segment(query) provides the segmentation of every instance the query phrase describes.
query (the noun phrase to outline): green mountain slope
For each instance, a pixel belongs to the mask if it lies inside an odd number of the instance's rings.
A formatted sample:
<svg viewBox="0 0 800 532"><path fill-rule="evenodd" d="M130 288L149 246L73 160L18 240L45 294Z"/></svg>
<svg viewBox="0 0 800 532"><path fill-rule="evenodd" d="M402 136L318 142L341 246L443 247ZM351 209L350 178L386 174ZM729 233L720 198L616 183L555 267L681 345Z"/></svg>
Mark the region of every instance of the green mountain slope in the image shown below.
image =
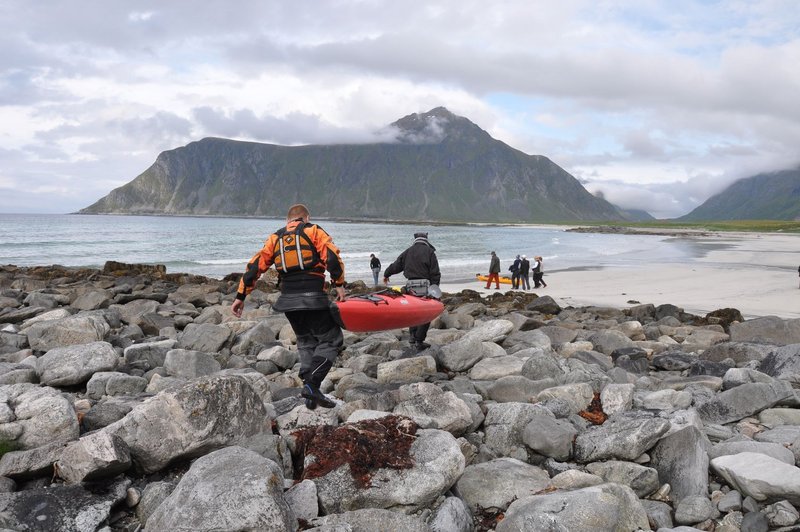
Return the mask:
<svg viewBox="0 0 800 532"><path fill-rule="evenodd" d="M677 219L683 221L727 220L793 220L800 219L800 168L797 169L761 174L737 181L720 193L712 197L688 214Z"/></svg>
<svg viewBox="0 0 800 532"><path fill-rule="evenodd" d="M307 203L315 216L465 222L548 222L594 220L622 220L627 218L615 206L589 193L575 178L544 156L528 155L496 140L473 123L440 107L423 114L412 114L393 123L399 141L392 143L333 145L285 146L209 138L160 154L153 165L136 178L80 212L154 214L283 216L288 205L296 202Z"/></svg>

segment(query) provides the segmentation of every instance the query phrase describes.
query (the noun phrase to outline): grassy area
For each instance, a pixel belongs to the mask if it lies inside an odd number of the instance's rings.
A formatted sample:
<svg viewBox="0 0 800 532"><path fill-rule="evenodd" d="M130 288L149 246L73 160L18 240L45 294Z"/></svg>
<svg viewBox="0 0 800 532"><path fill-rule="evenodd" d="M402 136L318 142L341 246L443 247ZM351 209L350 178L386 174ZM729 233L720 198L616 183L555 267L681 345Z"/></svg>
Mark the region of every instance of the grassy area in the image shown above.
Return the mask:
<svg viewBox="0 0 800 532"><path fill-rule="evenodd" d="M605 226L609 225L645 229L663 228L678 229L689 229L711 231L771 232L800 233L800 221L774 220L728 220L724 221L686 222L658 221L636 222L583 222L576 225L595 226Z"/></svg>

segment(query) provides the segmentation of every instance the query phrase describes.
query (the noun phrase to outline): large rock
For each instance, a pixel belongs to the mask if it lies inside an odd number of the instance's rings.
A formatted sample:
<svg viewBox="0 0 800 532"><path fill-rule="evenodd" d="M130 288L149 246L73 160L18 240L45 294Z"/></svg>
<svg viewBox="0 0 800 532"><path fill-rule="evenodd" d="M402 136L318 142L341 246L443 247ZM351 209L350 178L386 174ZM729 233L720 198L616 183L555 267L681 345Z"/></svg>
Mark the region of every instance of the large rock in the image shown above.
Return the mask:
<svg viewBox="0 0 800 532"><path fill-rule="evenodd" d="M469 508L475 509L478 513L489 510L495 513L504 511L514 501L537 493L547 488L550 482L550 478L546 471L534 466L513 458L499 458L489 462L468 466L455 486Z"/></svg>
<svg viewBox="0 0 800 532"><path fill-rule="evenodd" d="M679 501L683 498L698 495L708 495L708 466L709 460L707 452L709 443L704 434L694 426L689 426L662 438L650 452L652 465L657 470L660 481L670 483L672 496L675 501Z"/></svg>
<svg viewBox="0 0 800 532"><path fill-rule="evenodd" d="M432 532L472 532L474 528L472 517L469 509L464 501L458 497L453 496L447 498L435 511L428 523ZM392 530L399 530L399 528L395 528Z"/></svg>
<svg viewBox="0 0 800 532"><path fill-rule="evenodd" d="M265 451L272 441L271 420L262 398L251 385L247 377L240 375L221 375L198 379L177 390L167 390L137 406L122 419L103 429L107 433L118 436L128 444L134 465L144 473L151 473L159 470L175 459L198 456L225 446L238 445L258 451Z"/></svg>
<svg viewBox="0 0 800 532"><path fill-rule="evenodd" d="M366 508L390 508L407 513L428 506L449 489L463 473L465 460L457 440L448 432L433 429L419 430L413 437L413 423L407 420L398 422L395 416L325 430L316 433L306 448L304 478L311 478L316 482L321 510L327 514ZM390 454L387 448L393 449Z"/></svg>
<svg viewBox="0 0 800 532"><path fill-rule="evenodd" d="M438 361L445 367L453 371L466 371L483 358L486 350L482 345L485 342L497 343L502 340L513 331L514 326L512 322L507 320L498 319L480 323L461 338L442 347Z"/></svg>
<svg viewBox="0 0 800 532"><path fill-rule="evenodd" d="M800 381L800 343L777 348L767 355L761 362L758 369L762 372L775 378L789 380L796 382Z"/></svg>
<svg viewBox="0 0 800 532"><path fill-rule="evenodd" d="M37 370L41 383L53 386L69 386L87 382L95 372L108 371L112 370L117 366L118 356L110 343L100 341L81 345L75 345L53 348L37 360Z"/></svg>
<svg viewBox="0 0 800 532"><path fill-rule="evenodd" d="M572 456L573 442L578 432L572 424L565 420L560 420L548 415L537 415L527 425L522 436L523 442L536 453L561 461L566 461Z"/></svg>
<svg viewBox="0 0 800 532"><path fill-rule="evenodd" d="M147 370L158 367L163 366L166 358L166 353L173 349L177 342L174 338L163 340L134 344L125 348L123 353L126 362L132 366L143 370Z"/></svg>
<svg viewBox="0 0 800 532"><path fill-rule="evenodd" d="M625 460L634 460L649 449L669 430L670 422L659 418L633 418L615 417L607 420L603 425L592 427L577 436L575 443L575 460L584 463L615 458Z"/></svg>
<svg viewBox="0 0 800 532"><path fill-rule="evenodd" d="M595 350L610 356L615 350L623 348L635 347L637 345L622 332L614 330L599 330L587 339L592 342Z"/></svg>
<svg viewBox="0 0 800 532"><path fill-rule="evenodd" d="M586 467L586 471L600 477L606 482L612 482L629 486L636 493L638 497L644 497L654 492L660 487L659 480L659 474L655 469L630 462L612 461L590 463Z"/></svg>
<svg viewBox="0 0 800 532"><path fill-rule="evenodd" d="M0 459L0 477L5 477L17 480L23 480L43 476L52 476L54 463L58 461L65 446L64 442L56 442L36 448L22 451L13 451L5 452Z"/></svg>
<svg viewBox="0 0 800 532"><path fill-rule="evenodd" d="M760 361L766 357L775 347L768 344L760 344L740 342L722 342L702 351L699 356L700 359L709 360L716 362L721 362L727 359L732 359L739 367L751 361Z"/></svg>
<svg viewBox="0 0 800 532"><path fill-rule="evenodd" d="M711 460L711 466L714 471L725 479L734 488L758 501L768 501L773 502L785 499L796 505L800 504L800 468L789 466L784 462L763 454L745 452L734 455L721 456Z"/></svg>
<svg viewBox="0 0 800 532"><path fill-rule="evenodd" d="M552 493L527 497L517 500L510 505L503 520L499 522L496 528L496 532L543 531L563 532L570 531L616 532L650 529L646 513L635 494L629 487L612 483L608 483L571 491L557 491Z"/></svg>
<svg viewBox="0 0 800 532"><path fill-rule="evenodd" d="M157 301L145 299L137 299L122 305L111 305L110 308L116 310L119 314L122 322L132 325L141 325L143 320L143 316L154 313L158 310L159 304Z"/></svg>
<svg viewBox="0 0 800 532"><path fill-rule="evenodd" d="M192 324L187 325L178 338L178 347L189 350L208 352L212 353L217 352L224 346L233 335L232 329L224 326L211 324Z"/></svg>
<svg viewBox="0 0 800 532"><path fill-rule="evenodd" d="M221 370L221 365L211 354L198 351L194 351L181 349L174 349L167 352L164 364L164 368L168 375L180 378L192 379L213 374Z"/></svg>
<svg viewBox="0 0 800 532"><path fill-rule="evenodd" d="M31 349L38 351L48 351L55 348L80 344L87 344L103 340L110 330L109 324L102 318L96 315L77 315L51 321L44 321L35 323L25 330Z"/></svg>
<svg viewBox="0 0 800 532"><path fill-rule="evenodd" d="M122 395L135 395L144 391L148 384L147 379L140 377L119 372L97 372L92 375L91 379L87 382L86 387L87 396L92 399L98 400L107 395L111 396Z"/></svg>
<svg viewBox="0 0 800 532"><path fill-rule="evenodd" d="M524 360L516 356L507 355L498 357L485 358L474 365L471 369L469 375L472 380L496 380L500 378L515 375L520 375L522 368L525 363Z"/></svg>
<svg viewBox="0 0 800 532"><path fill-rule="evenodd" d="M77 483L107 477L111 477L128 469L131 465L130 456L127 445L119 437L101 432L94 432L83 437L79 440L70 444L64 449L60 458L56 464L56 469L58 476L71 483Z"/></svg>
<svg viewBox="0 0 800 532"><path fill-rule="evenodd" d="M0 493L0 526L8 530L96 532L108 518L114 506L125 499L130 480L123 479L109 485L95 485L89 489L79 485L63 486L55 485L44 488L37 488L11 493Z"/></svg>
<svg viewBox="0 0 800 532"><path fill-rule="evenodd" d="M709 460L722 456L733 455L745 452L758 453L766 455L781 461L790 465L795 465L795 457L791 450L778 443L751 441L753 440L744 440L740 441L731 441L721 442L712 446L708 451ZM0 460L1 465L3 460Z"/></svg>
<svg viewBox="0 0 800 532"><path fill-rule="evenodd" d="M777 345L781 346L800 343L800 319L783 319L776 316L767 316L730 325L730 340L734 342L747 342Z"/></svg>
<svg viewBox="0 0 800 532"><path fill-rule="evenodd" d="M321 532L428 532L432 531L425 523L416 517L378 508L365 508L317 518L312 520L310 524L315 527L309 530Z"/></svg>
<svg viewBox="0 0 800 532"><path fill-rule="evenodd" d="M540 405L524 403L500 403L488 405L484 423L485 443L500 456L511 456L519 458L520 454L527 457L527 451L524 444L523 435L528 424L539 416L553 416L552 412Z"/></svg>
<svg viewBox="0 0 800 532"><path fill-rule="evenodd" d="M776 381L772 383L747 383L717 394L697 408L698 413L706 424L722 424L737 421L771 407L792 396L792 389Z"/></svg>
<svg viewBox="0 0 800 532"><path fill-rule="evenodd" d="M0 424L0 439L7 442L19 450L26 450L57 442L63 443L76 439L79 434L79 426L77 416L72 404L66 397L53 388L28 384L0 385L0 404L7 404L13 414L9 422Z"/></svg>
<svg viewBox="0 0 800 532"><path fill-rule="evenodd" d="M422 381L427 377L436 373L436 363L432 356L420 356L381 363L377 364L376 374L378 383L410 383Z"/></svg>
<svg viewBox="0 0 800 532"><path fill-rule="evenodd" d="M280 467L272 461L244 448L234 446L218 450L196 460L169 496L147 520L147 529L193 532L223 530L257 530L281 532L297 530L297 520L283 497L283 475Z"/></svg>
<svg viewBox="0 0 800 532"><path fill-rule="evenodd" d="M80 295L72 302L70 306L79 310L93 310L108 307L111 302L111 295L108 291L100 289L88 291Z"/></svg>
<svg viewBox="0 0 800 532"><path fill-rule="evenodd" d="M394 414L409 417L421 428L441 429L449 432L457 436L461 435L472 423L472 416L468 405L453 392L444 392L434 384L428 383L417 383L404 386L399 390L399 401L393 410Z"/></svg>

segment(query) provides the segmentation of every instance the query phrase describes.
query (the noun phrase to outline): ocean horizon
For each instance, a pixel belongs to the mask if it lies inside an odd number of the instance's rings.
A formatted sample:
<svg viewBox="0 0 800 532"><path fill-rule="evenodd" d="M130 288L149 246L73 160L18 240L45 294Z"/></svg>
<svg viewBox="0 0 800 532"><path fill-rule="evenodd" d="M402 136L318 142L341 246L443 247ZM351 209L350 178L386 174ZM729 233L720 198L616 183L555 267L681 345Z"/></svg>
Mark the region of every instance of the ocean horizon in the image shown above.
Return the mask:
<svg viewBox="0 0 800 532"><path fill-rule="evenodd" d="M56 264L69 267L101 268L107 260L129 263L164 264L170 273L188 273L220 278L228 274L243 271L246 263L261 247L269 234L285 224L283 219L250 217L151 215L0 214L0 263L21 266L42 266ZM369 255L374 252L386 267L411 243L415 232L426 231L437 252L444 283L472 281L476 273L487 273L490 251L497 251L504 273L517 255L542 255L547 273L576 269L635 268L651 263L691 262L708 252L708 245L684 238L658 235L631 235L566 232L566 225L550 226L545 225L380 221L361 221L312 217L312 223L317 223L329 233L341 251L348 283L359 279L370 282Z"/></svg>

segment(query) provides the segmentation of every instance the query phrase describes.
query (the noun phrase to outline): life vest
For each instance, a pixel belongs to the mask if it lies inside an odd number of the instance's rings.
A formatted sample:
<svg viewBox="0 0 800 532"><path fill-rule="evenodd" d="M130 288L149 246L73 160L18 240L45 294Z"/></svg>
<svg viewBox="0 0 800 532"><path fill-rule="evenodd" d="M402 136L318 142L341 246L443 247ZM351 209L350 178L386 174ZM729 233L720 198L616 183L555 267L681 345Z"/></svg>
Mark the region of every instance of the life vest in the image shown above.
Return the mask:
<svg viewBox="0 0 800 532"><path fill-rule="evenodd" d="M315 246L304 230L307 225L301 222L290 232L285 227L276 231L277 238L273 252L275 266L279 273L284 275L304 271L311 271L322 267L319 255Z"/></svg>

